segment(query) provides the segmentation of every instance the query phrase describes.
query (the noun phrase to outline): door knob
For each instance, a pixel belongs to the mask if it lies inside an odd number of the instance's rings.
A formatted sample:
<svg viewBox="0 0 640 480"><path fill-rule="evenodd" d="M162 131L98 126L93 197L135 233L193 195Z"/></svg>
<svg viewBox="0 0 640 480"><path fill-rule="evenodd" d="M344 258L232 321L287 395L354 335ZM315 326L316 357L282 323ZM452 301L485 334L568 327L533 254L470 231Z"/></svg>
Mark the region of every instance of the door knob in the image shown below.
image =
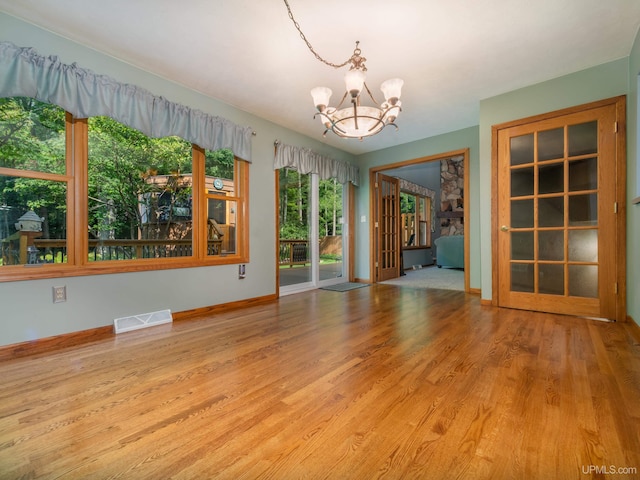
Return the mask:
<svg viewBox="0 0 640 480"><path fill-rule="evenodd" d="M501 227L501 231L505 232L509 231L509 227L506 225L502 225Z"/></svg>

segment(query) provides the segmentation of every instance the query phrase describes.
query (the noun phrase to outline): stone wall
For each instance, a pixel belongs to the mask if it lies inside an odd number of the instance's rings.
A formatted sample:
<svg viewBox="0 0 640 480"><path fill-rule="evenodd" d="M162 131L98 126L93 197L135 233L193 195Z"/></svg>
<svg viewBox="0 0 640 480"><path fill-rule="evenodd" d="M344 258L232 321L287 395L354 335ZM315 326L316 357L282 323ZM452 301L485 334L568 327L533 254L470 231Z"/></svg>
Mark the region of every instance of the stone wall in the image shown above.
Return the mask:
<svg viewBox="0 0 640 480"><path fill-rule="evenodd" d="M463 235L464 231L463 217L464 211L464 164L462 156L441 160L441 195L440 222L440 236Z"/></svg>

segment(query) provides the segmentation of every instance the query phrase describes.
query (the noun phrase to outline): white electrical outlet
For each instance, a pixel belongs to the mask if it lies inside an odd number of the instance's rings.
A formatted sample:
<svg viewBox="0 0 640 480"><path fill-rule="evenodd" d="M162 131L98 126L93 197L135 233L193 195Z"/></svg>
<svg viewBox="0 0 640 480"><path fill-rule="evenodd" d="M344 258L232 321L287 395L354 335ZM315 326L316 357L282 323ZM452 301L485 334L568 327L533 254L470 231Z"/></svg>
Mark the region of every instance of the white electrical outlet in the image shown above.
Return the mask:
<svg viewBox="0 0 640 480"><path fill-rule="evenodd" d="M67 298L66 293L66 286L54 286L53 288L52 286L53 296L53 303L57 303L66 302Z"/></svg>

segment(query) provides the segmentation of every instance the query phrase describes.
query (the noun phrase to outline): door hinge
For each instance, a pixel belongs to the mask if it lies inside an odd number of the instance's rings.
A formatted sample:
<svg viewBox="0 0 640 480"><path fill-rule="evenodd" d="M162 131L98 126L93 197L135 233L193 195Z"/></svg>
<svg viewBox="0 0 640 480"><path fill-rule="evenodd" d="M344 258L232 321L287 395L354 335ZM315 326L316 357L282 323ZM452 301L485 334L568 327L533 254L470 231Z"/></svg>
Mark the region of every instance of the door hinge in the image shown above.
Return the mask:
<svg viewBox="0 0 640 480"><path fill-rule="evenodd" d="M614 284L614 292L617 296L618 292L618 284L616 281Z"/></svg>
<svg viewBox="0 0 640 480"><path fill-rule="evenodd" d="M378 262L375 262L375 267L378 268L379 264Z"/></svg>
<svg viewBox="0 0 640 480"><path fill-rule="evenodd" d="M618 212L618 202L614 202L614 212L612 213L617 214Z"/></svg>
<svg viewBox="0 0 640 480"><path fill-rule="evenodd" d="M614 133L618 133L618 123L616 120L614 123Z"/></svg>
<svg viewBox="0 0 640 480"><path fill-rule="evenodd" d="M375 222L374 225L375 228L378 228L379 225L378 222Z"/></svg>

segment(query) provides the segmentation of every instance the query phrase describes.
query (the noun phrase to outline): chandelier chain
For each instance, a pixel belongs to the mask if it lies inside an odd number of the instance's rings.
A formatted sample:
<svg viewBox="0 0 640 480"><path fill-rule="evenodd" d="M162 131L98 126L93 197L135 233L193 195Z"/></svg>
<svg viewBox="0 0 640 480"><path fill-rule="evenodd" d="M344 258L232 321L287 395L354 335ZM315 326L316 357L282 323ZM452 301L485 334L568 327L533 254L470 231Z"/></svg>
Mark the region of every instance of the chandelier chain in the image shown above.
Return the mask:
<svg viewBox="0 0 640 480"><path fill-rule="evenodd" d="M295 19L292 12L289 4L287 0L283 0L287 8L289 17L298 31L301 38L306 44L308 48L311 52L318 60L327 65L336 68L340 68L345 66L352 61L353 55L348 59L344 62L340 64L335 64L326 60L319 55L315 50L302 31L300 25ZM358 47L359 42L356 42L356 50L359 50Z"/></svg>

